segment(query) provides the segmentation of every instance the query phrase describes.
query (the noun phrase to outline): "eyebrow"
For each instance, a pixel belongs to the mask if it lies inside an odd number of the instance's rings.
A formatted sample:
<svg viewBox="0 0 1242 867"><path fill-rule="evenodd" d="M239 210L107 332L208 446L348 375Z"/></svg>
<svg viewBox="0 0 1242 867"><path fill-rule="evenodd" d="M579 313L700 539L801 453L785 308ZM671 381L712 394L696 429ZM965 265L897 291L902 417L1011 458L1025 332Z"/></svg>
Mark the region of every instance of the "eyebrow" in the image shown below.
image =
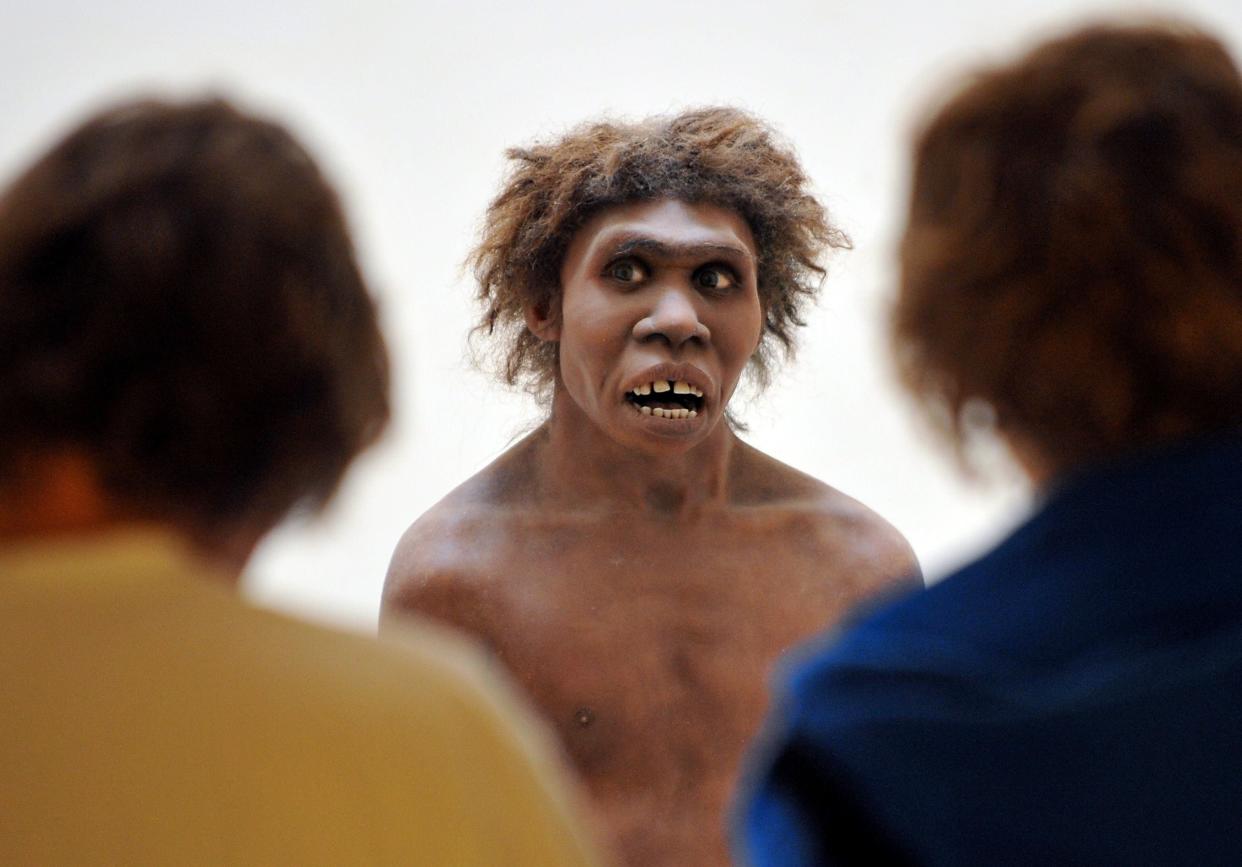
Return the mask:
<svg viewBox="0 0 1242 867"><path fill-rule="evenodd" d="M644 252L660 258L707 258L724 255L743 259L752 263L755 257L750 251L738 245L706 243L696 244L670 244L645 236L623 237L611 246L611 256L622 256L638 252Z"/></svg>

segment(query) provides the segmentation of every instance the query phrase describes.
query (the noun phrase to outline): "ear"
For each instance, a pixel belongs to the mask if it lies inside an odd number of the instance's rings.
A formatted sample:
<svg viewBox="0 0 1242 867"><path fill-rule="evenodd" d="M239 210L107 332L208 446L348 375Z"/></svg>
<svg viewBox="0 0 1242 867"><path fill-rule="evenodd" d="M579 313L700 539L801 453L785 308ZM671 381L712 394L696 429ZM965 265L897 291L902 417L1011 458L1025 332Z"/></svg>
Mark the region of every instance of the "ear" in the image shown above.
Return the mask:
<svg viewBox="0 0 1242 867"><path fill-rule="evenodd" d="M525 321L529 331L542 341L547 342L556 342L560 340L561 330L559 303L551 300L538 305L529 305L524 308Z"/></svg>

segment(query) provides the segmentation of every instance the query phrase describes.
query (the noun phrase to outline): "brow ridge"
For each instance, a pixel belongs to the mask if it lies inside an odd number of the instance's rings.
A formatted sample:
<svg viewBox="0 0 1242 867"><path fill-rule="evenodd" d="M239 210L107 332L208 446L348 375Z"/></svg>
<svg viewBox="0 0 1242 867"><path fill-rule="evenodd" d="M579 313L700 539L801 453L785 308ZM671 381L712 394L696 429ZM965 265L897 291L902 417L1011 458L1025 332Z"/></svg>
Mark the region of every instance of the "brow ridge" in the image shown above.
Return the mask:
<svg viewBox="0 0 1242 867"><path fill-rule="evenodd" d="M620 256L638 252L645 252L661 258L693 258L727 254L743 258L748 261L754 261L754 256L746 248L734 244L705 242L685 244L671 244L645 235L620 239L612 248L612 255Z"/></svg>

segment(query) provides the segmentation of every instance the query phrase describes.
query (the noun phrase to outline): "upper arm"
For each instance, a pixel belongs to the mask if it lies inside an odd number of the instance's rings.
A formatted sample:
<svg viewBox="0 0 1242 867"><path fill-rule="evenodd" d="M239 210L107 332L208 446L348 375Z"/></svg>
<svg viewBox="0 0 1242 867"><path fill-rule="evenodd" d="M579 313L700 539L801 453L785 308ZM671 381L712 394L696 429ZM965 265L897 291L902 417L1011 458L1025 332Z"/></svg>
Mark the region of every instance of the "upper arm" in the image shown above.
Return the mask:
<svg viewBox="0 0 1242 867"><path fill-rule="evenodd" d="M919 560L903 535L880 515L853 499L835 491L822 504L833 543L846 549L854 564L854 570L867 588L874 591L890 591L919 588L923 587L923 570L919 568Z"/></svg>
<svg viewBox="0 0 1242 867"><path fill-rule="evenodd" d="M877 552L876 557L877 578L886 590L921 589L925 583L920 564L912 547L902 534L881 518L876 517L877 526L874 531L877 537L874 543Z"/></svg>
<svg viewBox="0 0 1242 867"><path fill-rule="evenodd" d="M381 623L405 614L417 614L472 632L479 632L481 625L481 600L465 558L465 550L457 543L455 530L443 522L424 516L407 530L395 549L386 577L381 602Z"/></svg>
<svg viewBox="0 0 1242 867"><path fill-rule="evenodd" d="M389 564L382 593L382 607L384 611L405 608L412 597L417 597L427 583L432 571L426 557L419 521L405 531L398 543Z"/></svg>

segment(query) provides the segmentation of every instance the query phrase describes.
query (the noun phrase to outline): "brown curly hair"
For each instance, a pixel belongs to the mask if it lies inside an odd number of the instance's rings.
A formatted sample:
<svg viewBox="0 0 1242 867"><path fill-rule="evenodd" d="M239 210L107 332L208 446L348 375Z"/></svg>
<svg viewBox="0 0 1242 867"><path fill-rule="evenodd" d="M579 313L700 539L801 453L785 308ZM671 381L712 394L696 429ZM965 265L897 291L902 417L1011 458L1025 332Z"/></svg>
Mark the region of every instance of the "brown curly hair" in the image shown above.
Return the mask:
<svg viewBox="0 0 1242 867"><path fill-rule="evenodd" d="M23 460L60 447L80 450L93 461L109 498L129 512L213 533L268 528L296 504L319 505L330 496L354 455L378 436L389 416L387 354L337 197L302 147L280 125L245 115L222 100L177 103L141 100L103 111L70 134L17 179L0 198L0 479L20 477Z"/></svg>
<svg viewBox="0 0 1242 867"><path fill-rule="evenodd" d="M524 309L554 310L560 298L560 268L571 239L585 221L602 209L632 201L668 198L726 206L748 221L758 252L758 288L765 315L764 336L750 366L760 384L766 382L772 364L774 343L787 355L793 350L793 329L803 324L804 305L818 293L825 271L820 260L826 248L847 248L850 240L830 223L794 153L762 122L737 108L711 107L629 123L603 121L584 124L554 141L506 151L514 166L488 210L479 243L470 256L484 312L475 334L503 334L497 365L506 384L524 384L533 394L546 395L557 371L557 345L540 341L525 326Z"/></svg>
<svg viewBox="0 0 1242 867"><path fill-rule="evenodd" d="M895 356L904 380L959 448L972 437L971 402L990 404L999 427L1036 447L1056 470L1132 448L1242 423L1242 79L1221 43L1184 25L1156 23L1139 26L1094 26L1042 45L1012 65L981 74L940 109L915 144L912 198L901 253L901 285L893 321Z"/></svg>

